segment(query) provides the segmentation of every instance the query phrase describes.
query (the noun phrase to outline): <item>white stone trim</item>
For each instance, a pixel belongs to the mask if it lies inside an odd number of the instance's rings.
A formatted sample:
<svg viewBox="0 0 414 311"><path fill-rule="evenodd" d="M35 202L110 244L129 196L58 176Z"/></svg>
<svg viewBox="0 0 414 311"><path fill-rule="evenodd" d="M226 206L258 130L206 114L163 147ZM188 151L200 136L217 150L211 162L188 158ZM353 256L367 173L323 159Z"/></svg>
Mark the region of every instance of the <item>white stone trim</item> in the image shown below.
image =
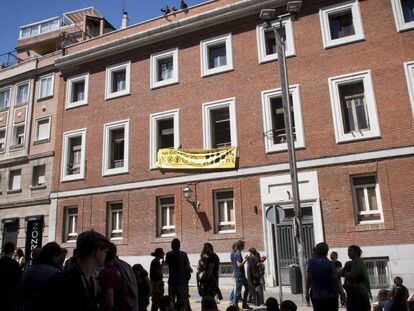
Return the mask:
<svg viewBox="0 0 414 311"><path fill-rule="evenodd" d="M165 51L151 55L150 60L150 88L153 89L169 85L174 84L179 82L179 61L178 48L176 48L171 50ZM173 57L173 74L172 78L166 80L160 81L157 80L159 66L158 61Z"/></svg>
<svg viewBox="0 0 414 311"><path fill-rule="evenodd" d="M127 62L110 66L109 65L106 69L105 88L105 100L106 100L122 96L129 95L130 94L131 72L131 61ZM117 92L111 92L112 84L112 72L114 72L125 69L125 77L126 75L125 82L125 89Z"/></svg>
<svg viewBox="0 0 414 311"><path fill-rule="evenodd" d="M57 217L57 213L58 201L55 197L55 199L51 199L50 206L49 204L48 226L49 230L48 237L48 242L51 242L56 240L56 235Z"/></svg>
<svg viewBox="0 0 414 311"><path fill-rule="evenodd" d="M225 99L208 103L204 103L202 108L203 114L203 141L204 149L212 149L211 124L210 112L213 110L222 108L227 107L229 108L230 121L231 141L231 146L237 146L237 133L236 110L236 98L228 98L230 99Z"/></svg>
<svg viewBox="0 0 414 311"><path fill-rule="evenodd" d="M63 133L63 145L62 154L61 177L61 182L69 181L80 180L85 178L86 156L86 140L87 128L80 129L71 131ZM69 160L68 155L68 147L69 139L81 136L81 157L80 172L79 174L67 175L66 172L66 168Z"/></svg>
<svg viewBox="0 0 414 311"><path fill-rule="evenodd" d="M89 72L83 74L71 77L67 79L66 88L66 95L65 108L68 109L86 105L88 104L89 82L89 76L90 76ZM80 81L84 81L84 99L75 102L71 102L72 95L73 89L73 84Z"/></svg>
<svg viewBox="0 0 414 311"><path fill-rule="evenodd" d="M232 42L232 35L230 32L229 34L223 35L209 39L201 41L200 44L200 49L201 71L201 76L203 77L225 72L230 71L234 69L233 51ZM227 64L225 65L210 69L209 68L209 60L208 56L209 56L208 50L210 46L216 45L221 43L225 43L226 49L226 60Z"/></svg>
<svg viewBox="0 0 414 311"><path fill-rule="evenodd" d="M39 80L38 95L38 99L46 98L49 97L53 96L54 92L54 78L55 74L53 73L52 73L40 77ZM51 86L51 94L49 94L45 96L41 97L41 89L42 81L50 77L52 77Z"/></svg>
<svg viewBox="0 0 414 311"><path fill-rule="evenodd" d="M412 29L414 29L414 21L413 21L406 23L404 17L401 2L401 0L391 0L392 8L394 16L397 31L399 32L406 31Z"/></svg>
<svg viewBox="0 0 414 311"><path fill-rule="evenodd" d="M358 0L352 0L343 3L337 4L327 7L321 8L319 12L323 43L324 49L332 47L351 43L359 41L365 40L365 37L360 9ZM331 35L329 19L329 15L338 13L349 10L350 8L352 12L355 34L341 38L335 39L331 39Z"/></svg>
<svg viewBox="0 0 414 311"><path fill-rule="evenodd" d="M228 178L236 178L245 176L289 171L289 167L288 163L280 163L278 164L266 165L262 166L242 168L232 171L196 174L167 178L162 178L150 180L105 186L71 190L51 193L50 198L58 198L104 193L116 191L122 191L152 187L189 183L199 181L205 181ZM298 169L304 169L352 163L357 163L388 158L410 156L414 155L414 146L397 148L359 153L337 156L303 160L297 162Z"/></svg>
<svg viewBox="0 0 414 311"><path fill-rule="evenodd" d="M339 76L328 78L334 126L336 142L338 143L382 137L381 136L380 128L372 79L371 70L363 71ZM364 93L367 109L368 118L370 126L369 130L359 131L355 131L345 134L342 113L342 105L340 100L339 87L342 84L348 84L354 82L358 82L363 81Z"/></svg>
<svg viewBox="0 0 414 311"><path fill-rule="evenodd" d="M173 119L174 125L174 148L178 149L180 145L180 118L179 114L181 109L174 109L168 111L156 113L150 115L150 169L154 169L157 168L157 161L158 139L158 121L166 119Z"/></svg>
<svg viewBox="0 0 414 311"><path fill-rule="evenodd" d="M262 106L263 114L264 136L266 153L282 151L287 150L287 143L274 144L273 142L272 135L270 135L271 130L272 132L273 126L270 100L275 97L282 97L282 92L281 87L277 89L269 90L262 92ZM289 87L289 91L292 96L292 102L296 133L295 148L305 148L304 130L302 113L300 97L300 89L299 85L292 85Z"/></svg>
<svg viewBox="0 0 414 311"><path fill-rule="evenodd" d="M103 142L102 169L102 176L106 176L120 174L129 172L129 136L130 120L128 119L104 124L103 138ZM115 168L109 168L110 154L110 131L122 128L124 129L124 163L123 167Z"/></svg>
<svg viewBox="0 0 414 311"><path fill-rule="evenodd" d="M266 28L265 24L257 25L256 31L257 41L258 55L258 59L259 63L263 63L275 60L277 60L277 53L267 55L266 50L266 43L265 36ZM285 49L285 53L286 57L295 56L296 54L293 28L293 24L291 19L287 19L282 21L282 25L285 29L286 36ZM274 27L278 29L280 24L278 22L274 22L269 30L274 32Z"/></svg>
<svg viewBox="0 0 414 311"><path fill-rule="evenodd" d="M408 91L410 99L413 116L414 118L414 61L404 62L404 68L406 76L407 82Z"/></svg>

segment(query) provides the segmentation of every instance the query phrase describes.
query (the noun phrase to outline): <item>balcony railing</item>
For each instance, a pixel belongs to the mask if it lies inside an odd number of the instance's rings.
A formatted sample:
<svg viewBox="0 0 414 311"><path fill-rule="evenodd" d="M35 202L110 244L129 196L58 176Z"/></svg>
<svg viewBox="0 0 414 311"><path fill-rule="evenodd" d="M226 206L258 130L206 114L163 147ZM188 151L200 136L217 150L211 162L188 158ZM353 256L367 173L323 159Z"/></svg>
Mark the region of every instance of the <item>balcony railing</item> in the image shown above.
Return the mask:
<svg viewBox="0 0 414 311"><path fill-rule="evenodd" d="M2 54L0 54L0 70L4 68L6 68L12 66L17 63L21 61L22 60L18 58L16 54L16 52L12 51L13 52L9 52Z"/></svg>

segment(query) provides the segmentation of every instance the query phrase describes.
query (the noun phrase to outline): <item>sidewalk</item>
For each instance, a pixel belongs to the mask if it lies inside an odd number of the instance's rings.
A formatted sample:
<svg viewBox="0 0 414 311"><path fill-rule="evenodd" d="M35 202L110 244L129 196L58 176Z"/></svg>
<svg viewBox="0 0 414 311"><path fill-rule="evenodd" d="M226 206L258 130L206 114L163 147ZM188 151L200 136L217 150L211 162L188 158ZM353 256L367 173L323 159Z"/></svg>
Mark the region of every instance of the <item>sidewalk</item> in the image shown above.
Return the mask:
<svg viewBox="0 0 414 311"><path fill-rule="evenodd" d="M283 287L283 300L291 300L296 303L299 311L309 311L313 309L302 304L302 295L294 295L290 293L290 287ZM190 299L191 307L193 311L201 311L201 299L197 291L196 287L190 285ZM231 286L222 286L221 289L224 299L218 305L218 309L221 311L225 311L226 309L231 303L229 299L232 288ZM278 287L274 288L267 288L264 294L265 300L270 297L275 297L279 300L279 288ZM265 306L256 306L250 305L255 310L266 310Z"/></svg>

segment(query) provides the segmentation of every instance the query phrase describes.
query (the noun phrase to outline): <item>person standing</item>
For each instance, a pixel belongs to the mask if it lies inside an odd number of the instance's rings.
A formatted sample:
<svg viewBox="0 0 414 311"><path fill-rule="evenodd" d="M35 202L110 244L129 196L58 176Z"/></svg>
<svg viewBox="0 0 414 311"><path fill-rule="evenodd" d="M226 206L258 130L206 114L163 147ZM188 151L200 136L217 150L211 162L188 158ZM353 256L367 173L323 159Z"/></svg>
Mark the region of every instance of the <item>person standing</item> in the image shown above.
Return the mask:
<svg viewBox="0 0 414 311"><path fill-rule="evenodd" d="M188 283L191 277L192 269L190 265L188 257L186 253L180 250L180 242L178 238L174 238L171 243L172 250L166 254L166 263L169 269L168 288L169 295L178 310L191 310L189 299L189 288Z"/></svg>
<svg viewBox="0 0 414 311"><path fill-rule="evenodd" d="M156 248L154 252L150 254L155 258L151 261L150 270L150 277L152 290L151 293L152 304L151 309L153 311L158 311L160 304L160 299L163 297L164 293L163 270L163 265L162 263L164 259L164 252L162 248Z"/></svg>
<svg viewBox="0 0 414 311"><path fill-rule="evenodd" d="M220 300L223 299L221 292L218 286L218 276L219 258L214 252L212 244L208 243L205 243L202 251L200 256L198 274L197 272L197 277L199 292L200 296L203 297L207 296L214 297L217 295Z"/></svg>
<svg viewBox="0 0 414 311"><path fill-rule="evenodd" d="M148 276L148 272L145 270L141 264L135 264L132 268L133 271L135 275L137 281L138 293L138 310L141 311L146 311L149 304L149 299L151 291L151 285L150 280Z"/></svg>
<svg viewBox="0 0 414 311"><path fill-rule="evenodd" d="M264 278L263 280L264 272L264 268L260 255L255 248L249 248L250 258L247 263L247 278L249 286L249 296L251 297L251 301L249 298L249 302L252 302L254 305L259 306L264 304Z"/></svg>
<svg viewBox="0 0 414 311"><path fill-rule="evenodd" d="M362 251L360 247L356 245L351 245L348 249L348 255L351 260L347 262L342 270L342 274L345 278L344 287L346 291L347 295L347 311L367 311L371 309L370 303L371 295L370 288L370 284L368 276L368 272L365 264L363 260L361 259Z"/></svg>
<svg viewBox="0 0 414 311"><path fill-rule="evenodd" d="M21 248L17 248L15 251L13 258L13 259L18 263L20 272L22 272L24 270L25 266L25 262L24 253L22 249Z"/></svg>
<svg viewBox="0 0 414 311"><path fill-rule="evenodd" d="M407 288L403 285L403 280L400 276L396 276L394 279L394 284L390 288L391 295L393 303L393 311L404 311L408 310L409 306L408 300L409 296L409 292Z"/></svg>
<svg viewBox="0 0 414 311"><path fill-rule="evenodd" d="M110 242L105 259L105 266L99 275L99 284L102 291L102 301L101 305L103 311L121 311L126 310L126 290L123 283L121 274L118 269L114 265L114 261L116 256L117 250L116 245Z"/></svg>
<svg viewBox="0 0 414 311"><path fill-rule="evenodd" d="M338 253L336 251L332 251L330 255L330 258L331 260L334 264L338 273L340 273L343 265L342 264L338 259Z"/></svg>
<svg viewBox="0 0 414 311"><path fill-rule="evenodd" d="M340 295L342 304L344 304L346 299L345 294L343 289L334 263L327 258L329 247L327 243L321 242L316 245L316 256L308 260L308 276L312 289L311 299L314 311L323 311L327 310L334 311L339 309L338 301L338 295Z"/></svg>
<svg viewBox="0 0 414 311"><path fill-rule="evenodd" d="M41 311L53 311L59 309L59 311L97 311L98 309L95 286L93 279L93 274L96 269L104 265L109 242L104 236L97 232L92 230L83 232L77 237L76 246L78 252L78 256L74 265L64 272L60 272L51 278L47 283L41 300L43 304Z"/></svg>
<svg viewBox="0 0 414 311"><path fill-rule="evenodd" d="M128 311L136 311L138 307L138 291L137 286L136 279L131 267L128 263L116 256L114 260L114 265L118 270L120 272L126 293L126 305Z"/></svg>
<svg viewBox="0 0 414 311"><path fill-rule="evenodd" d="M14 311L16 307L18 287L19 276L20 276L19 264L14 260L12 258L15 252L15 244L11 242L6 242L3 247L3 256L0 260L0 310L5 311Z"/></svg>
<svg viewBox="0 0 414 311"><path fill-rule="evenodd" d="M25 269L20 280L19 293L19 310L24 311L33 311L42 309L41 305L40 296L42 290L50 279L61 271L61 259L63 255L62 248L55 242L50 242L42 247L37 260L36 263Z"/></svg>
<svg viewBox="0 0 414 311"><path fill-rule="evenodd" d="M232 263L233 271L235 279L236 287L233 300L233 304L237 306L240 298L241 298L242 287L246 288L245 289L243 297L243 301L242 308L247 310L253 309L248 305L247 301L249 293L247 280L246 277L245 270L244 266L250 257L248 254L244 260L241 252L245 247L245 241L239 240L236 245L236 251L234 255Z"/></svg>

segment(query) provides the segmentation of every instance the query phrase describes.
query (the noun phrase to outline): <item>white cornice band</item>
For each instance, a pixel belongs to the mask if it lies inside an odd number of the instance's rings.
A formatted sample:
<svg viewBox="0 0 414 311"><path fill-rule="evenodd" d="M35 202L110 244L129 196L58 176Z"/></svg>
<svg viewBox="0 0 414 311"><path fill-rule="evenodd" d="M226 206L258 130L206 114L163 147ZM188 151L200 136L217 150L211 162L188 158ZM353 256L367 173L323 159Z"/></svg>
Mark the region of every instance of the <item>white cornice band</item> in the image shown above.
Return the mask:
<svg viewBox="0 0 414 311"><path fill-rule="evenodd" d="M290 169L288 163L279 163L277 164L254 167L244 168L234 171L229 171L197 174L191 175L157 179L130 183L89 188L58 192L51 193L50 197L54 199L71 197L106 193L110 192L123 191L154 187L171 185L220 179L231 178L237 178L245 176L274 173L276 174ZM344 155L298 161L297 164L298 169L308 169L326 166L365 162L389 158L410 156L414 155L414 146L397 148Z"/></svg>

